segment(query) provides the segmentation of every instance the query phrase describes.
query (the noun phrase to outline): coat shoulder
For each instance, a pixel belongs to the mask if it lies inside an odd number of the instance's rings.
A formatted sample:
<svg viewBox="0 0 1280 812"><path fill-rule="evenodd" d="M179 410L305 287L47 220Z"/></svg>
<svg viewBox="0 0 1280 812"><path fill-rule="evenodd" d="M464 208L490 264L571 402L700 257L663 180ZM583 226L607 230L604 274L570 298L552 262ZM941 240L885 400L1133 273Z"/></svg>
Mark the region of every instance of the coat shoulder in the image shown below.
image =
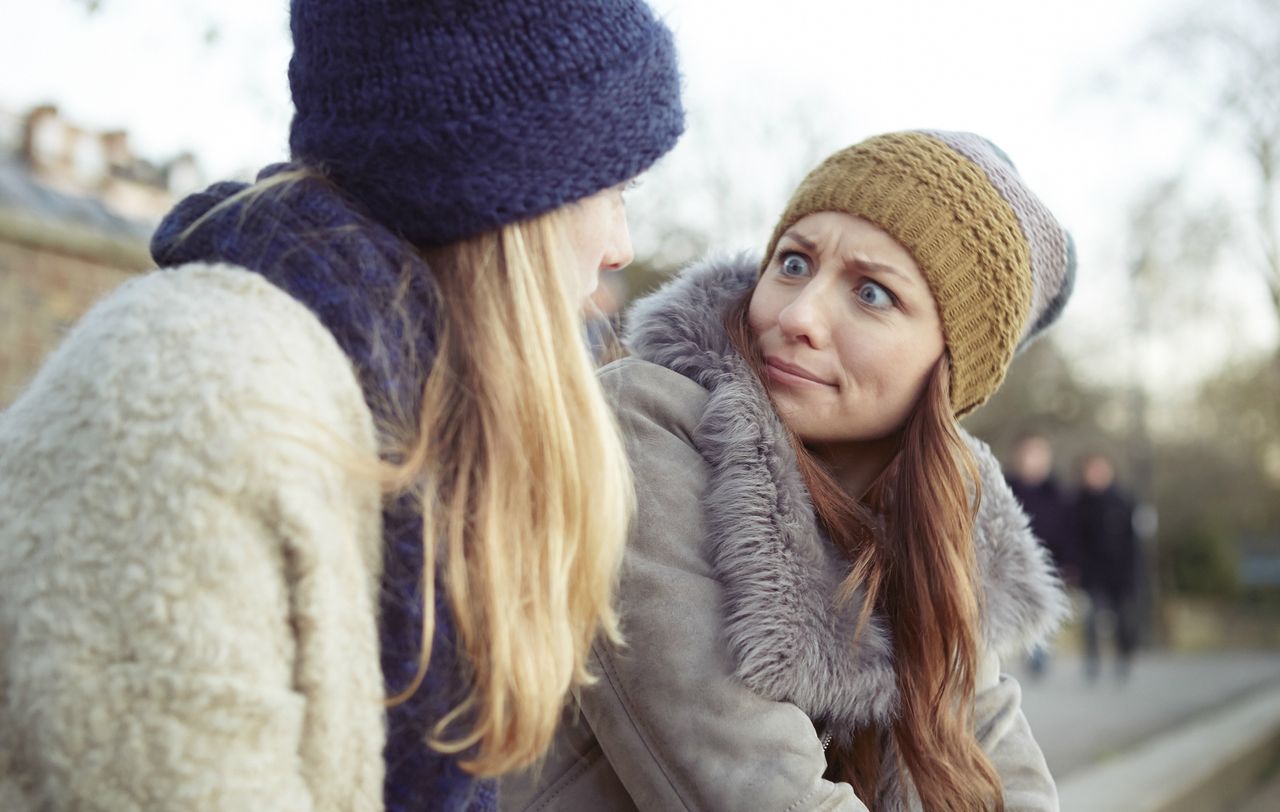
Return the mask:
<svg viewBox="0 0 1280 812"><path fill-rule="evenodd" d="M28 420L36 410L47 417L74 419L74 414L116 416L120 432L146 426L165 414L181 415L186 422L205 420L215 424L247 419L296 424L283 410L294 409L311 415L333 411L331 424L365 449L373 449L372 421L349 361L329 332L308 309L259 275L234 266L197 263L136 277L94 306L50 357L6 414L6 425ZM253 409L269 402L275 410Z"/></svg>
<svg viewBox="0 0 1280 812"><path fill-rule="evenodd" d="M377 451L373 421L351 364L331 334L307 308L258 274L233 266L196 263L135 278L94 306L44 364L31 383L0 420L0 459L4 460L6 487L56 490L56 482L40 484L40 477L82 477L71 468L116 468L168 482L183 482L279 503L312 484L350 480L344 460L369 460ZM364 486L332 508L368 513L371 500ZM143 490L110 487L121 509L143 496ZM380 569L380 549L362 550L371 573ZM42 467L30 461L52 458L57 462Z"/></svg>
<svg viewBox="0 0 1280 812"><path fill-rule="evenodd" d="M710 393L704 386L686 376L659 364L633 357L628 357L612 363L601 369L598 376L610 404L619 418L625 433L629 423L640 420L678 436L693 446L692 437L706 409Z"/></svg>
<svg viewBox="0 0 1280 812"><path fill-rule="evenodd" d="M23 396L35 395L55 384L50 379L96 378L104 383L93 393L101 397L113 394L112 384L124 381L174 387L191 384L206 376L215 385L266 380L287 366L316 376L318 385L346 394L359 390L346 358L330 334L307 308L258 274L231 265L194 263L173 269L156 271L132 279L92 307L45 363ZM164 369L164 375L146 376L146 365L180 358L187 362Z"/></svg>

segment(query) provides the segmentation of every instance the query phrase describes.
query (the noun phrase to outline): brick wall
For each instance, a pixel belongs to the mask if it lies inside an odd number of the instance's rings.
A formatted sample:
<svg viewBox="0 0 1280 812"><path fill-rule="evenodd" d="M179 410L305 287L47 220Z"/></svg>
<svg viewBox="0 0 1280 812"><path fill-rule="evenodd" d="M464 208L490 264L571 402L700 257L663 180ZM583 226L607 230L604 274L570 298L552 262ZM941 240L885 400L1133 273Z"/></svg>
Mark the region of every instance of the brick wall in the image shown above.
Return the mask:
<svg viewBox="0 0 1280 812"><path fill-rule="evenodd" d="M0 238L0 410L13 401L68 330L102 295L115 288L145 265L138 261L110 262L69 254L44 246ZM120 264L130 264L133 268L121 268Z"/></svg>

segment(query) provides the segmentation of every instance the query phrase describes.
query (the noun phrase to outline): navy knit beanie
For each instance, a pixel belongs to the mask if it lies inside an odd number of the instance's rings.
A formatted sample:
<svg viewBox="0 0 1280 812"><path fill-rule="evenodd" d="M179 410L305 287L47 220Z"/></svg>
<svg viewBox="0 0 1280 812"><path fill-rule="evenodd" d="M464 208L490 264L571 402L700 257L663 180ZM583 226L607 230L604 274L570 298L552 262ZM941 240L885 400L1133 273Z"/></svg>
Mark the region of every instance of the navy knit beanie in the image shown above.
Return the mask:
<svg viewBox="0 0 1280 812"><path fill-rule="evenodd" d="M368 209L374 218L420 246L440 245L540 214L623 182L645 170L673 146L685 126L672 34L642 0L291 0L291 26L295 50L288 70L296 110L289 141L294 159L319 168Z"/></svg>

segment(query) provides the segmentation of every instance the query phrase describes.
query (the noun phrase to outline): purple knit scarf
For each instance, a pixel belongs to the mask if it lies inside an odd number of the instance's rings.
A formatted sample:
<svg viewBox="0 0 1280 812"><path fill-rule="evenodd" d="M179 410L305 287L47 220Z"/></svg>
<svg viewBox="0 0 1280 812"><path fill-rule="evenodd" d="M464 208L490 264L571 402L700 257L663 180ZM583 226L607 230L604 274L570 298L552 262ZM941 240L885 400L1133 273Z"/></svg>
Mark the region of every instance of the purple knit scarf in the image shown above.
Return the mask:
<svg viewBox="0 0 1280 812"><path fill-rule="evenodd" d="M247 187L241 183L219 183L180 202L158 227L150 251L160 267L174 267L190 262L226 262L257 272L310 309L329 330L354 364L368 405L380 425L401 415L418 415L422 385L435 354L434 322L435 294L430 268L402 240L367 217L330 185L313 179L274 188L247 203L236 200L214 209ZM476 780L458 767L459 757L440 754L423 744L430 727L465 695L465 662L458 652L454 624L441 589L436 589L436 622L430 669L420 690L407 702L389 710L384 798L388 812L477 812L496 809L496 782ZM418 664L422 618L421 571L421 515L410 498L391 503L384 512L384 568L380 612L381 665L388 694L398 693L411 682ZM290 167L274 164L259 175L261 180ZM411 286L402 287L406 267Z"/></svg>

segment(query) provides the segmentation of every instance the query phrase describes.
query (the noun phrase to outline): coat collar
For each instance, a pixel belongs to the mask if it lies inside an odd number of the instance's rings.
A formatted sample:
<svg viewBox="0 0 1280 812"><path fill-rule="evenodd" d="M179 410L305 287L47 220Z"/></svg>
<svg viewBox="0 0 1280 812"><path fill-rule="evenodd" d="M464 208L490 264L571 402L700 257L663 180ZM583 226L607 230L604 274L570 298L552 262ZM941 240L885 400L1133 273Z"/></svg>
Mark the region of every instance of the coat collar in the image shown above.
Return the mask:
<svg viewBox="0 0 1280 812"><path fill-rule="evenodd" d="M833 597L848 567L820 531L788 438L760 383L731 344L722 324L724 310L753 286L759 264L746 256L710 259L692 267L661 290L637 303L628 315L624 339L633 355L683 374L709 390L707 405L693 433L693 441L709 465L709 482L704 498L710 558L725 591L726 634L740 679L759 694L797 704L813 718L847 729L890 722L898 704L891 641L884 619L874 616L855 645L852 634L860 600L838 608ZM987 646L1007 652L1046 637L1068 613L1062 589L987 445L963 432L979 464L983 494L975 530L976 553L983 599L982 630Z"/></svg>

